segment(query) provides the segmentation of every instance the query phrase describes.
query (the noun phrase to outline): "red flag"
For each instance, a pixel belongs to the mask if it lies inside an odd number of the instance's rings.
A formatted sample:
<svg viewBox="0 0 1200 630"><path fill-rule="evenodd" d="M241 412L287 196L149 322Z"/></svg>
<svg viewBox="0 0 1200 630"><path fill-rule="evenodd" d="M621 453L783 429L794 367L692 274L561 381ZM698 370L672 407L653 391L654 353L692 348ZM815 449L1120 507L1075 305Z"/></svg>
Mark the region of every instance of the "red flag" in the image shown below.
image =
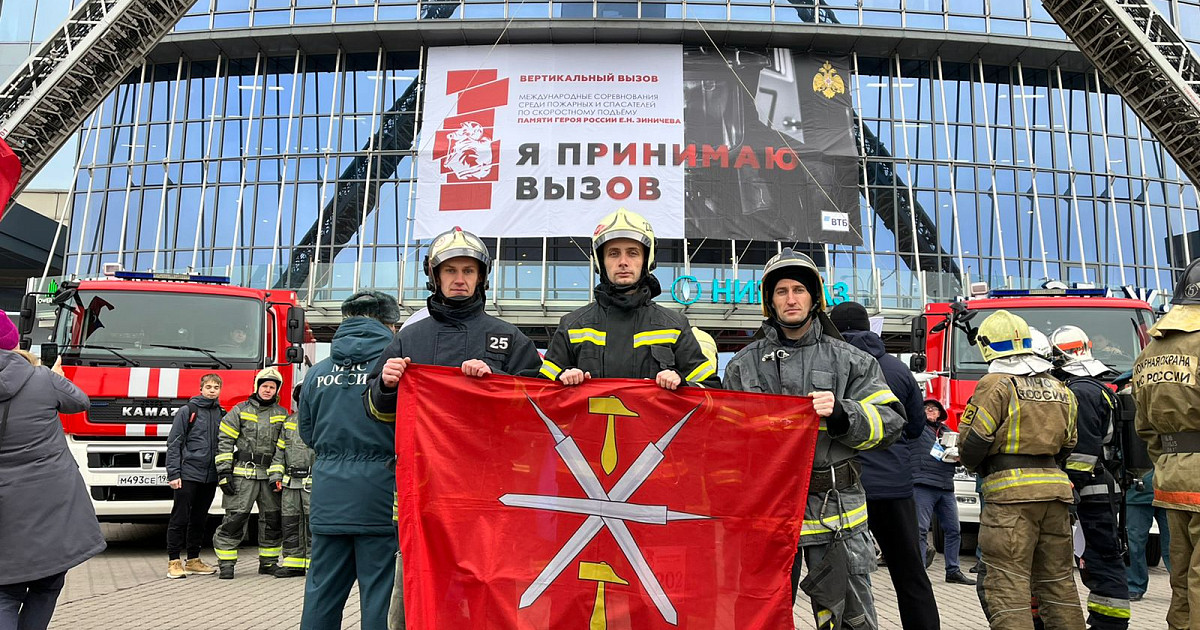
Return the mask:
<svg viewBox="0 0 1200 630"><path fill-rule="evenodd" d="M667 393L648 380L597 379L573 388L544 380L492 375L477 380L449 367L411 366L400 383L397 438L400 529L407 624L414 629L476 628L525 630L563 628L749 630L791 627L790 570L797 543L818 430L810 399L690 388Z"/></svg>
<svg viewBox="0 0 1200 630"><path fill-rule="evenodd" d="M0 139L0 218L2 218L11 196L15 189L20 176L22 167L19 158L5 142L2 137Z"/></svg>

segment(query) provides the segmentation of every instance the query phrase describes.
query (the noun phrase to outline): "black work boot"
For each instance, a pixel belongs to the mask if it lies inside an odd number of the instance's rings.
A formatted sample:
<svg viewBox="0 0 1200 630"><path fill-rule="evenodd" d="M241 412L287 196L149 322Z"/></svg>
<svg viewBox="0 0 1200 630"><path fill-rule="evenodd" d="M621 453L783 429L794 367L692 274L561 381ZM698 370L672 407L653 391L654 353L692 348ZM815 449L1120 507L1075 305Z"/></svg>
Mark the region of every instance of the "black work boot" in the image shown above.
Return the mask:
<svg viewBox="0 0 1200 630"><path fill-rule="evenodd" d="M306 575L306 570L302 568L279 566L274 572L274 577L279 578L302 577Z"/></svg>
<svg viewBox="0 0 1200 630"><path fill-rule="evenodd" d="M274 561L260 561L258 571L259 574L266 575L274 575L278 564Z"/></svg>
<svg viewBox="0 0 1200 630"><path fill-rule="evenodd" d="M235 561L220 560L218 566L219 572L218 579L234 579L234 573Z"/></svg>

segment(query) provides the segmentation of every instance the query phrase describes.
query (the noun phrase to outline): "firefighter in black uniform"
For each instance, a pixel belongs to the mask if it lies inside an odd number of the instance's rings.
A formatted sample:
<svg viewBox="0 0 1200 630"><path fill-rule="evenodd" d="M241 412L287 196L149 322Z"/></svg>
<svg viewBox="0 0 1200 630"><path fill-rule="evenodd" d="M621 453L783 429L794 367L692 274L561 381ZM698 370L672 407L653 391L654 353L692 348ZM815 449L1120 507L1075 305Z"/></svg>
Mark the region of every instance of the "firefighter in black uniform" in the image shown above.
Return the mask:
<svg viewBox="0 0 1200 630"><path fill-rule="evenodd" d="M685 315L654 304L651 300L661 293L661 285L651 272L655 267L655 239L651 226L642 216L622 208L604 218L593 235L593 265L601 279L595 290L596 301L565 315L551 339L540 370L542 375L567 385L577 385L589 378L652 378L664 389L673 390L685 384L721 387L715 361L706 358Z"/></svg>
<svg viewBox="0 0 1200 630"><path fill-rule="evenodd" d="M535 376L540 364L538 352L532 341L515 326L486 313L485 308L492 258L483 242L473 234L456 227L437 236L431 243L423 264L430 296L427 300L428 317L401 329L379 357L369 379L369 386L364 395L367 412L378 421L395 423L397 406L405 402L399 398L398 387L407 365L413 363L461 368L464 375L482 378L489 374ZM398 556L387 628L404 628L403 585L402 565Z"/></svg>
<svg viewBox="0 0 1200 630"><path fill-rule="evenodd" d="M1111 371L1105 364L1093 358L1090 338L1081 328L1069 325L1056 329L1050 337L1058 367L1055 375L1062 379L1078 400L1077 432L1078 442L1066 461L1065 468L1078 496L1077 511L1085 542L1082 578L1088 590L1088 628L1106 630L1125 630L1129 626L1130 604L1117 517L1122 492L1106 465L1110 463L1105 451L1115 443L1113 416L1118 401L1110 389L1096 377Z"/></svg>

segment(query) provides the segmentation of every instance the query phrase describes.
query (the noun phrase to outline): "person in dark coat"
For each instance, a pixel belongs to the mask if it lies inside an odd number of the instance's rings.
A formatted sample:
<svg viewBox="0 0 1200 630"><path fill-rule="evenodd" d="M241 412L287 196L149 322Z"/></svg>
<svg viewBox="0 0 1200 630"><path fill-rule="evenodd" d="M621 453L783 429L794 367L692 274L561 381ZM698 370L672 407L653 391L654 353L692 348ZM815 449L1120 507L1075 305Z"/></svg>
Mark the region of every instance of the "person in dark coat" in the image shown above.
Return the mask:
<svg viewBox="0 0 1200 630"><path fill-rule="evenodd" d="M931 550L927 550L927 536L934 515L941 524L944 538L944 559L946 579L949 583L974 584L975 580L963 574L959 564L959 552L961 532L954 489L954 477L957 466L957 447L944 448L941 444L944 435L951 432L946 422L948 416L944 406L935 399L927 399L924 404L925 426L923 433L915 440L911 451L915 496L918 512L918 523L922 556L927 559L927 564L931 563L933 554Z"/></svg>
<svg viewBox="0 0 1200 630"><path fill-rule="evenodd" d="M0 627L39 630L47 628L68 570L103 551L106 547L85 483L69 450L58 413L81 413L89 408L89 397L59 373L32 365L25 357L7 349L0 351ZM0 328L12 327L11 321L6 317L0 318Z"/></svg>
<svg viewBox="0 0 1200 630"><path fill-rule="evenodd" d="M167 441L166 464L168 484L173 490L173 504L167 531L168 577L174 579L194 574L209 575L216 573L217 569L203 562L199 556L204 537L205 522L217 488L217 471L214 459L217 453L218 427L225 413L218 403L222 382L219 375L211 373L201 376L200 383L201 392L176 411ZM179 557L186 545L187 563Z"/></svg>
<svg viewBox="0 0 1200 630"><path fill-rule="evenodd" d="M362 398L368 413L381 422L394 423L399 399L398 387L406 366L412 363L460 368L464 375L479 378L492 374L533 376L540 367L541 359L532 341L515 326L484 312L492 259L484 243L473 234L456 227L436 237L430 246L423 265L431 295L427 299L427 316L414 324L403 326L380 356L371 374L368 393ZM388 622L388 630L404 628L402 564L398 556Z"/></svg>
<svg viewBox="0 0 1200 630"><path fill-rule="evenodd" d="M882 339L872 331L866 309L857 302L843 302L832 309L829 317L847 342L876 358L889 387L904 407L906 421L900 438L886 449L861 452L858 457L862 467L861 479L866 493L868 526L880 547L896 591L902 625L906 630L939 628L940 624L931 583L928 578L920 548L910 460L910 441L919 436L924 424L921 390L905 364L886 352Z"/></svg>
<svg viewBox="0 0 1200 630"><path fill-rule="evenodd" d="M343 321L333 337L330 357L317 363L307 372L299 400L298 429L302 440L316 453L312 468L309 521L312 542L301 624L302 630L321 630L341 627L344 607L353 583L358 580L363 630L384 630L393 587L398 538L395 517L395 427L373 420L364 409L362 399L367 387L367 376L376 360L390 342L401 311L395 299L385 293L366 291L349 296L342 304Z"/></svg>

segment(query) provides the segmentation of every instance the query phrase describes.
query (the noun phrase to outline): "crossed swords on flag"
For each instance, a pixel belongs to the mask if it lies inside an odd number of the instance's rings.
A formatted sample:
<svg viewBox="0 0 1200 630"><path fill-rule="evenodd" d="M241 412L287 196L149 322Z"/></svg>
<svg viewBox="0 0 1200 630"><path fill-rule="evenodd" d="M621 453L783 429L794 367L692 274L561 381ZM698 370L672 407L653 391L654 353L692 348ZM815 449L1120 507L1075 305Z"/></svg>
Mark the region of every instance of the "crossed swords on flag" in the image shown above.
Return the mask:
<svg viewBox="0 0 1200 630"><path fill-rule="evenodd" d="M664 451L690 417L700 408L699 404L686 414L656 442L648 444L610 491L606 492L573 438L567 435L527 396L529 401L556 441L555 449L588 498L505 493L499 500L506 506L528 508L589 515L587 519L557 553L522 595L519 608L531 606L600 531L606 526L666 622L677 626L678 615L628 529L626 521L662 525L672 521L709 519L713 517L669 510L667 506L629 503L628 499L649 477L665 458Z"/></svg>

